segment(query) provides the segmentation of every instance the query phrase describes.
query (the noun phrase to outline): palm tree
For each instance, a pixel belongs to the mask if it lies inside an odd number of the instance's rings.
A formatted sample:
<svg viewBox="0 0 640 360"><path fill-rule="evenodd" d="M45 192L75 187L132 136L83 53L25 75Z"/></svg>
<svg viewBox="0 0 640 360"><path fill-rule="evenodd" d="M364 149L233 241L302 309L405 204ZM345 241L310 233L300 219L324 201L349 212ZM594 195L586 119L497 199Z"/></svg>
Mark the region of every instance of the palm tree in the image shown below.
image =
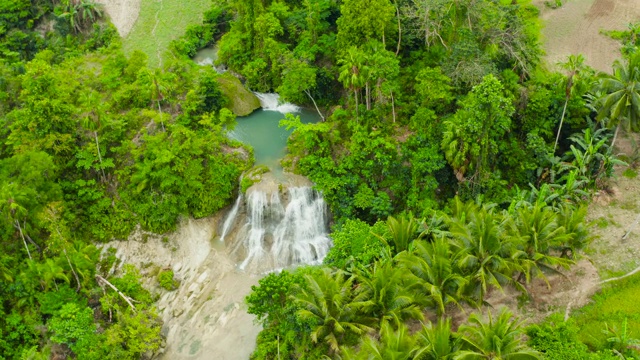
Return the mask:
<svg viewBox="0 0 640 360"><path fill-rule="evenodd" d="M98 93L94 91L86 92L80 95L80 101L89 109L91 109L81 122L81 125L86 129L92 132L95 140L102 178L103 183L106 183L106 179L100 146L98 132L101 128L104 115L104 111L103 106L100 101Z"/></svg>
<svg viewBox="0 0 640 360"><path fill-rule="evenodd" d="M396 219L390 215L387 219L387 226L390 233L393 244L393 249L395 254L398 254L404 251L408 250L409 246L412 241L420 236L419 230L420 226L418 222L411 216L408 217L402 216ZM373 234L377 237L385 244L389 246L386 240L381 235Z"/></svg>
<svg viewBox="0 0 640 360"><path fill-rule="evenodd" d="M378 340L368 336L362 343L358 352L348 349L343 350L343 356L339 357L342 360L409 360L418 359L416 355L420 349L416 345L416 341L409 332L405 324L401 324L396 331L388 323L382 326L380 339Z"/></svg>
<svg viewBox="0 0 640 360"><path fill-rule="evenodd" d="M494 320L490 310L488 314L488 322L483 322L478 314L474 313L470 317L467 324L462 325L459 330L460 338L463 349L453 358L456 360L474 360L478 359L497 360L507 360L511 359L518 360L538 360L542 358L539 353L526 347L522 338L522 332L520 328L522 324L517 318L512 321L513 315L507 310L504 307L497 319Z"/></svg>
<svg viewBox="0 0 640 360"><path fill-rule="evenodd" d="M600 100L601 107L599 118L609 117L611 127L615 125L616 128L611 146L613 148L621 124L624 124L626 130L631 130L636 131L640 130L640 52L630 56L624 64L617 59L613 65L613 74L605 74L600 82L600 90L604 93Z"/></svg>
<svg viewBox="0 0 640 360"><path fill-rule="evenodd" d="M541 202L520 206L509 219L510 230L515 240L521 244L522 250L517 260L522 268L520 281L524 280L528 283L532 274L547 281L542 269L556 271L555 266L561 266L566 268L573 262L550 254L551 249L559 249L564 242L569 239L564 228L557 221L557 215L552 209Z"/></svg>
<svg viewBox="0 0 640 360"><path fill-rule="evenodd" d="M341 344L351 335L361 336L374 330L371 326L376 320L363 314L362 310L368 306L367 302L355 300L354 277L347 277L343 271L332 271L325 267L319 274L311 275L305 275L306 287L298 287L297 294L292 297L293 301L299 305L300 309L297 313L302 319L317 323L311 334L312 341L316 343L323 341L328 344L332 352L338 352Z"/></svg>
<svg viewBox="0 0 640 360"><path fill-rule="evenodd" d="M409 270L415 279L415 283L411 288L425 297L428 305L436 309L437 315L444 317L447 304L454 304L460 306L459 301L463 298L462 291L467 284L467 280L462 276L456 264L457 260L450 247L449 240L441 236L432 242L416 241L414 251L400 255L398 261L402 267Z"/></svg>
<svg viewBox="0 0 640 360"><path fill-rule="evenodd" d="M41 281L43 286L45 290L49 289L51 282L54 286L58 290L56 280L63 280L69 284L70 280L65 273L63 268L51 259L46 259L44 263L38 264L38 269L41 276Z"/></svg>
<svg viewBox="0 0 640 360"><path fill-rule="evenodd" d="M589 232L589 227L586 223L585 219L587 214L587 207L583 205L576 207L564 204L559 210L557 214L558 218L557 220L560 225L564 227L567 235L567 238L564 244L562 244L562 252L561 257L568 257L569 253L571 254L571 258L575 259L576 251L584 248L592 239Z"/></svg>
<svg viewBox="0 0 640 360"><path fill-rule="evenodd" d="M77 4L79 11L80 18L85 28L87 28L97 20L97 19L102 17L103 15L101 8L102 4L99 4L92 0L81 0L79 4Z"/></svg>
<svg viewBox="0 0 640 360"><path fill-rule="evenodd" d="M356 109L356 118L358 115L358 94L365 81L363 72L364 70L364 54L357 47L352 47L348 49L344 58L338 60L338 65L340 65L339 81L343 84L345 88L349 88L354 93Z"/></svg>
<svg viewBox="0 0 640 360"><path fill-rule="evenodd" d="M440 320L434 325L430 323L423 325L422 330L417 334L419 350L414 358L424 360L451 360L459 350L459 341L455 338L451 328L451 320L447 318L446 320Z"/></svg>
<svg viewBox="0 0 640 360"><path fill-rule="evenodd" d="M580 54L578 55L569 55L567 61L559 64L562 68L568 71L566 81L565 98L565 102L561 118L560 124L558 129L553 151L554 155L558 143L567 107L570 98L574 83L574 78L576 78L576 82L580 73L585 67L585 60L584 55Z"/></svg>
<svg viewBox="0 0 640 360"><path fill-rule="evenodd" d="M164 121L163 120L164 114L160 103L166 99L166 93L170 90L168 85L164 78L162 71L159 68L153 71L149 70L145 73L148 84L148 88L150 92L150 100L156 104L158 111L160 115L161 126L163 131L165 131Z"/></svg>
<svg viewBox="0 0 640 360"><path fill-rule="evenodd" d="M358 301L368 302L367 313L379 320L381 328L390 323L397 328L404 321L408 319L423 319L423 315L418 305L419 301L410 290L410 286L409 279L402 269L395 267L391 261L375 262L371 273L364 272L358 276L359 286L361 290L356 299Z"/></svg>
<svg viewBox="0 0 640 360"><path fill-rule="evenodd" d="M511 275L518 267L513 258L516 250L516 244L506 235L505 219L493 213L492 209L468 204L461 208L465 211L457 216L464 215L463 218L453 218L448 220L451 235L454 239L453 245L458 260L457 264L470 278L469 284L473 284L477 287L471 290L477 292L479 303L483 302L490 285L502 290L502 285L508 283L519 285L513 282Z"/></svg>

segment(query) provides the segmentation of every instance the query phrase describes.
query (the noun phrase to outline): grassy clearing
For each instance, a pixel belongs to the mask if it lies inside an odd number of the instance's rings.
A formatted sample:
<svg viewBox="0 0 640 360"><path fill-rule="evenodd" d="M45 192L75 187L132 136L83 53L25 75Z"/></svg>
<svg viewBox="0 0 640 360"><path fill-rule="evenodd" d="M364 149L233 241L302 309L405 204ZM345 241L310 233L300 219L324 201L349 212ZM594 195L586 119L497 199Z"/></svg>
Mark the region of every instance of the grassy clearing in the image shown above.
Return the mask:
<svg viewBox="0 0 640 360"><path fill-rule="evenodd" d="M202 22L204 12L210 9L213 2L212 0L142 0L139 17L130 33L123 41L124 52L128 54L135 50L139 50L148 55L150 67L156 67L161 66L166 52L171 41L183 35L187 27L192 24L198 24Z"/></svg>
<svg viewBox="0 0 640 360"><path fill-rule="evenodd" d="M640 274L636 274L626 279L621 280L609 285L593 297L593 303L578 310L574 313L572 317L579 329L578 334L578 339L593 348L599 349L605 347L607 335L602 332L608 326L614 326L620 328L625 318L628 318L628 329L630 336L637 339L640 338Z"/></svg>

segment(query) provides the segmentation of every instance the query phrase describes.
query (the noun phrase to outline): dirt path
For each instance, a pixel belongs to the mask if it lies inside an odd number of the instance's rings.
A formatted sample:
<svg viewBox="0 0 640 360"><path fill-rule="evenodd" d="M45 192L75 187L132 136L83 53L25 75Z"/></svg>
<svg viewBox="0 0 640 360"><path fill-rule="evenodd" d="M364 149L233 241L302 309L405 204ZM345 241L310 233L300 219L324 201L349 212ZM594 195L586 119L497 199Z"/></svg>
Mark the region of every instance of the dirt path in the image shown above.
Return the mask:
<svg viewBox="0 0 640 360"><path fill-rule="evenodd" d="M133 27L139 15L141 0L97 0L97 3L102 4L106 13L108 14L112 22L118 30L121 37L126 37Z"/></svg>
<svg viewBox="0 0 640 360"><path fill-rule="evenodd" d="M557 62L565 61L568 55L581 53L585 56L587 64L600 71L610 72L613 61L620 57L619 44L615 41L601 34L599 30L618 30L625 29L628 23L640 20L640 0L563 0L563 6L557 9L552 9L545 6L543 0L535 0L534 2L541 10L541 17L544 23L543 35L544 47L549 65L554 66Z"/></svg>

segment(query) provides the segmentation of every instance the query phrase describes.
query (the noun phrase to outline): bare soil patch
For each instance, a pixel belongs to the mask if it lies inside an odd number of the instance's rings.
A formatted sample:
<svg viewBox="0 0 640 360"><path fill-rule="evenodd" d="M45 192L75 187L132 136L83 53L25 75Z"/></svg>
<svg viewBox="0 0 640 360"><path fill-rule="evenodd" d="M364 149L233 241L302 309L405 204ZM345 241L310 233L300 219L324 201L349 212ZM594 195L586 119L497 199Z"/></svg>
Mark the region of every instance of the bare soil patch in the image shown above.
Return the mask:
<svg viewBox="0 0 640 360"><path fill-rule="evenodd" d="M640 272L640 222L636 222L640 219L640 177L630 178L623 175L627 166L620 166L615 169L615 174L607 191L600 191L589 206L587 219L592 225L590 231L594 239L581 256L579 261L568 270L561 269L561 274L547 274L549 285L542 279L536 279L527 286L531 299L524 299L517 290L511 287L505 287L503 291L493 290L485 300L492 306L481 308L483 313L490 311L494 312L501 307L507 307L515 314L531 323L540 321L553 313L559 312L568 316L572 310L585 306L591 301L591 297L601 288L602 284L610 280L615 281L634 273ZM633 153L632 143L627 135L619 138L616 145L616 152L623 154ZM465 313L457 313L454 317L454 324L459 324L465 321L469 312L475 309L467 308ZM628 232L626 239L622 237Z"/></svg>
<svg viewBox="0 0 640 360"><path fill-rule="evenodd" d="M112 22L117 29L121 37L126 37L134 26L140 12L140 8L141 0L97 0L97 3L102 4L106 13L108 14Z"/></svg>
<svg viewBox="0 0 640 360"><path fill-rule="evenodd" d="M555 9L548 8L544 4L544 0L535 0L534 3L541 9L541 18L544 24L543 35L544 49L546 53L546 59L550 66L554 66L559 62L565 61L569 54L584 54L587 64L596 69L605 72L610 72L612 63L615 59L620 58L619 43L600 33L601 30L620 30L625 29L628 23L640 20L640 0L564 0L562 7Z"/></svg>

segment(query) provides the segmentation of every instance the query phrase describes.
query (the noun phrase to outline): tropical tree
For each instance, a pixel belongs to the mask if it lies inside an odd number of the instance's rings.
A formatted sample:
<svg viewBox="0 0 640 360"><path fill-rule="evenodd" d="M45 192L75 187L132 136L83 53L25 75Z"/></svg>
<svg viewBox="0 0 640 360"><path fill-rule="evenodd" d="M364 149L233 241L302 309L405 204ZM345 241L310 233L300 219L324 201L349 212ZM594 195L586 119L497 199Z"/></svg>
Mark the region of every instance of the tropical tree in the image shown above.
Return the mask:
<svg viewBox="0 0 640 360"><path fill-rule="evenodd" d="M636 131L640 130L640 52L630 56L624 63L617 59L613 65L613 74L607 74L603 75L599 85L600 90L603 94L600 100L601 107L599 115L600 120L608 116L609 119L609 126L616 128L612 142L611 147L615 144L620 126L623 125L627 131L629 130Z"/></svg>
<svg viewBox="0 0 640 360"><path fill-rule="evenodd" d="M473 292L477 294L479 302L482 303L490 285L502 290L502 285L509 283L513 284L520 288L511 278L512 273L519 268L514 256L517 250L515 241L507 236L507 228L504 219L488 207L466 206L459 205L456 207L466 209L462 219L454 217L447 220L450 229L449 231L454 240L453 244L458 261L457 265L464 271L465 276L469 276L469 284ZM461 202L457 197L455 202Z"/></svg>
<svg viewBox="0 0 640 360"><path fill-rule="evenodd" d="M451 328L451 320L447 318L439 321L434 325L431 323L425 324L417 335L417 342L420 349L416 354L416 359L427 360L452 360L460 348L460 344L453 332Z"/></svg>
<svg viewBox="0 0 640 360"><path fill-rule="evenodd" d="M418 355L420 348L416 346L416 339L410 333L406 325L402 324L395 330L389 323L382 325L379 340L372 337L367 337L360 346L359 351L347 348L343 348L343 354L337 358L343 360L408 360L419 359Z"/></svg>
<svg viewBox="0 0 640 360"><path fill-rule="evenodd" d="M397 260L403 269L408 269L414 278L414 283L411 287L413 291L419 293L426 300L425 304L434 308L439 316L444 317L447 304L454 304L460 306L459 301L464 297L462 293L469 280L462 276L457 266L457 261L447 238L439 235L432 242L416 241L414 250L409 253L401 254Z"/></svg>
<svg viewBox="0 0 640 360"><path fill-rule="evenodd" d="M356 117L358 113L358 103L359 93L362 87L365 83L365 74L366 72L364 54L361 50L354 46L349 48L344 56L338 60L339 70L339 76L338 80L343 84L345 88L349 88L354 94L356 110Z"/></svg>
<svg viewBox="0 0 640 360"><path fill-rule="evenodd" d="M98 158L100 166L99 166L101 173L103 182L106 182L106 176L105 176L103 160L100 148L99 135L98 133L101 129L105 114L104 106L100 101L98 93L94 91L89 91L81 93L80 97L80 101L84 104L87 109L91 109L83 119L82 118L81 124L84 128L92 132L95 141ZM110 161L108 165L114 165Z"/></svg>
<svg viewBox="0 0 640 360"><path fill-rule="evenodd" d="M523 343L521 327L522 323L516 318L512 320L513 316L508 310L503 308L503 309L495 320L490 311L488 313L488 322L483 322L478 314L475 313L470 316L468 322L460 327L459 332L461 334L459 338L463 348L454 358L456 360L474 360L478 359L495 360L507 360L511 359L524 360L536 360L541 359L541 355L537 352L526 347Z"/></svg>
<svg viewBox="0 0 640 360"><path fill-rule="evenodd" d="M575 259L578 250L584 249L592 239L589 232L589 226L585 220L587 213L587 206L583 205L580 205L576 207L566 204L562 205L557 212L557 220L558 224L564 227L567 237L561 247L562 252L561 257L570 257Z"/></svg>
<svg viewBox="0 0 640 360"><path fill-rule="evenodd" d="M312 275L305 275L306 287L299 287L292 299L301 308L297 313L303 320L318 324L312 329L311 336L313 343L323 342L327 344L332 352L338 352L341 344L357 339L362 335L373 331L372 324L376 321L365 313L364 309L370 304L365 301L356 300L356 296L354 288L354 277L347 276L343 271L333 271L325 267L320 273Z"/></svg>
<svg viewBox="0 0 640 360"><path fill-rule="evenodd" d="M66 274L63 268L52 259L49 258L43 263L38 264L39 272L41 276L41 282L45 290L48 290L52 283L57 290L58 288L56 280L62 280L69 284L70 280Z"/></svg>
<svg viewBox="0 0 640 360"><path fill-rule="evenodd" d="M420 224L411 216L408 217L404 216L397 217L389 216L386 223L390 234L393 247L393 253L398 254L409 249L409 246L414 239L418 238L420 234L419 232ZM379 235L375 234L383 243L387 243L386 239Z"/></svg>
<svg viewBox="0 0 640 360"><path fill-rule="evenodd" d="M559 139L562 128L567 107L569 101L572 93L573 87L575 82L579 80L579 76L581 71L585 68L585 57L581 54L576 55L569 55L567 61L559 64L561 68L567 71L565 90L565 103L564 105L560 123L558 129L553 152L555 152Z"/></svg>
<svg viewBox="0 0 640 360"><path fill-rule="evenodd" d="M509 97L505 96L504 87L500 81L493 75L487 75L460 103L460 108L450 120L444 122L444 131L441 144L445 157L453 169L459 181L464 181L468 172L472 172L471 179L475 179L474 183L482 183L489 175L491 165L496 163L495 158L499 153L499 145L505 134L509 131L511 124L511 116L515 110Z"/></svg>
<svg viewBox="0 0 640 360"><path fill-rule="evenodd" d="M556 271L556 266L568 267L572 262L563 258L551 255L551 251L560 247L569 237L566 233L564 227L557 222L557 216L554 210L541 202L520 206L509 218L510 231L516 242L521 244L522 251L517 259L522 269L520 281L524 280L528 283L532 275L539 277L546 280L543 270Z"/></svg>
<svg viewBox="0 0 640 360"><path fill-rule="evenodd" d="M392 261L378 261L374 265L370 273L365 271L360 273L358 277L360 284L361 291L356 298L357 301L364 301L368 303L367 313L379 320L381 329L388 324L397 327L408 319L423 319L423 315L419 306L419 294L417 297L411 290L410 283L411 279L407 275L402 269L395 266Z"/></svg>

